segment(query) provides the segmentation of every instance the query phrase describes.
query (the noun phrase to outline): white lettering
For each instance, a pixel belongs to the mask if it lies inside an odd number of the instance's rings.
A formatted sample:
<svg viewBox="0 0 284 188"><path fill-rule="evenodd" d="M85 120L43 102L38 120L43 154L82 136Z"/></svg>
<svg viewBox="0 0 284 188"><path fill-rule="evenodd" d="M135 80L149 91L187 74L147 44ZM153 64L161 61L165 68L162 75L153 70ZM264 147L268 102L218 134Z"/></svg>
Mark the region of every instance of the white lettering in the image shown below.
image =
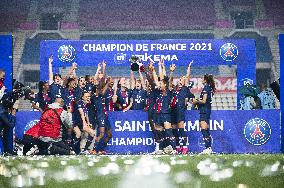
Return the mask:
<svg viewBox="0 0 284 188"><path fill-rule="evenodd" d="M98 51L102 52L113 51L133 51L134 47L133 49L133 44L84 44L83 46L83 50L86 51ZM146 49L143 45L143 50Z"/></svg>
<svg viewBox="0 0 284 188"><path fill-rule="evenodd" d="M141 122L137 121L137 131L140 131L140 127L142 131L146 131L146 128L144 120L142 125Z"/></svg>
<svg viewBox="0 0 284 188"><path fill-rule="evenodd" d="M127 131L132 131L130 123L127 121L126 120L123 126L123 130L121 131L129 130Z"/></svg>
<svg viewBox="0 0 284 188"><path fill-rule="evenodd" d="M120 138L119 146L120 145L126 145L125 138Z"/></svg>
<svg viewBox="0 0 284 188"><path fill-rule="evenodd" d="M122 121L115 121L115 131L122 131L121 122Z"/></svg>

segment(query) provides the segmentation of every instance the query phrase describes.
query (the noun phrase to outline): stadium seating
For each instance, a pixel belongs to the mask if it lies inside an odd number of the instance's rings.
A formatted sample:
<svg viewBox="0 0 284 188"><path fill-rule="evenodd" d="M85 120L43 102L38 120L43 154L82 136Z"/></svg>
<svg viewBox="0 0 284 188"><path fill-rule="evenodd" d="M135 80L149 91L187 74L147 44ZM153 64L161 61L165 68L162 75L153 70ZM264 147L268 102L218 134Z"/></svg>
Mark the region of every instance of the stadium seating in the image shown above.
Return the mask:
<svg viewBox="0 0 284 188"><path fill-rule="evenodd" d="M128 0L124 1L117 1L113 0L105 1L102 0L94 2L90 0L81 0L80 3L79 18L79 22L84 30L103 30L107 29L118 30L165 29L176 29L199 28L207 28L214 25L216 16L215 17L214 0L207 0L191 1L179 0L174 2L170 1L146 0L141 2Z"/></svg>
<svg viewBox="0 0 284 188"><path fill-rule="evenodd" d="M162 34L84 34L80 36L80 39L83 40L147 40L166 39L214 39L214 34L212 33L196 33L176 34L164 34L160 33Z"/></svg>
<svg viewBox="0 0 284 188"><path fill-rule="evenodd" d="M236 0L238 1L234 0L223 0L223 3L224 7L240 6L253 6L255 4L255 0Z"/></svg>
<svg viewBox="0 0 284 188"><path fill-rule="evenodd" d="M29 9L30 3L30 1L12 0L1 0L0 3L0 31L3 32L10 32L18 28L20 24L21 23L26 21Z"/></svg>
<svg viewBox="0 0 284 188"><path fill-rule="evenodd" d="M212 101L212 109L215 110L236 110L237 108L237 94L235 93L216 93L213 98Z"/></svg>
<svg viewBox="0 0 284 188"><path fill-rule="evenodd" d="M264 0L264 5L266 9L266 16L273 20L275 26L284 26L284 18L283 20L284 14L284 1L282 0L272 0L274 1L268 0Z"/></svg>

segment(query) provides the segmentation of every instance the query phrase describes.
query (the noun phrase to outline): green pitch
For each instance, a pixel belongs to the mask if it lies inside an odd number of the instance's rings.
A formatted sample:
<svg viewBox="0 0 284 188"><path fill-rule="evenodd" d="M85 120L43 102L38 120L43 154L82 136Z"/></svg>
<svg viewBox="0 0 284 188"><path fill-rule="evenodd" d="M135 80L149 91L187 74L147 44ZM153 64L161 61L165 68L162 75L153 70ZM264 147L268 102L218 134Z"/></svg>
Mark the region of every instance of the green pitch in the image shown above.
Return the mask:
<svg viewBox="0 0 284 188"><path fill-rule="evenodd" d="M131 187L136 188L145 187L149 188L184 187L206 187L210 188L221 187L249 188L260 187L284 187L284 155L278 155L260 154L258 155L205 155L201 156L197 155L178 156L155 156L147 155L135 156L131 155L125 156L118 155L102 156L61 156L7 157L0 157L0 187L6 188L11 187L47 187L51 188L62 187L81 187L85 188L90 187L96 187L101 188L105 187L112 188Z"/></svg>

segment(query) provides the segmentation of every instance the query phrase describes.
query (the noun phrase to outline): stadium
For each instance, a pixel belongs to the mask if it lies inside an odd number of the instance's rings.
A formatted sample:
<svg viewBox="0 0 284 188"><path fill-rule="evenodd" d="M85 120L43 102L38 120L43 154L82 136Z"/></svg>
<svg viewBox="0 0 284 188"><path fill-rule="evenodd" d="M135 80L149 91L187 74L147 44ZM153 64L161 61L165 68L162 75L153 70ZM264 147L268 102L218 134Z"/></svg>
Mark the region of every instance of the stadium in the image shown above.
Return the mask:
<svg viewBox="0 0 284 188"><path fill-rule="evenodd" d="M263 187L284 187L284 142L283 119L284 104L280 103L280 97L284 92L279 80L284 73L284 1L280 0L146 0L142 1L126 0L121 1L115 0L0 0L0 187L151 187L235 187L240 188Z"/></svg>

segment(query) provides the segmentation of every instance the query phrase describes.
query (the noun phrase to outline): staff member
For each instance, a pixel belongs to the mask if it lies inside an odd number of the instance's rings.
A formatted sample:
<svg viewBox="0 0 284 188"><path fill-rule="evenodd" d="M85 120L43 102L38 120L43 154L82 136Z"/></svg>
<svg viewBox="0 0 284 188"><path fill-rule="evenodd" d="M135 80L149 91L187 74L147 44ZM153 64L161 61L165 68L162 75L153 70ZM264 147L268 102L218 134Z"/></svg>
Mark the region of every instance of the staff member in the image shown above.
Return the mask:
<svg viewBox="0 0 284 188"><path fill-rule="evenodd" d="M66 155L71 154L71 152L70 148L66 142L65 144L64 133L65 129L73 127L72 126L72 115L69 110L68 112L63 109L64 104L64 100L61 98L56 98L54 103L53 103L49 105L47 110L43 113L40 119L40 120L36 126L38 126L38 134L33 134L33 136L38 136L40 141L39 146L39 150L44 152L40 152L40 153L47 154L55 154Z"/></svg>

